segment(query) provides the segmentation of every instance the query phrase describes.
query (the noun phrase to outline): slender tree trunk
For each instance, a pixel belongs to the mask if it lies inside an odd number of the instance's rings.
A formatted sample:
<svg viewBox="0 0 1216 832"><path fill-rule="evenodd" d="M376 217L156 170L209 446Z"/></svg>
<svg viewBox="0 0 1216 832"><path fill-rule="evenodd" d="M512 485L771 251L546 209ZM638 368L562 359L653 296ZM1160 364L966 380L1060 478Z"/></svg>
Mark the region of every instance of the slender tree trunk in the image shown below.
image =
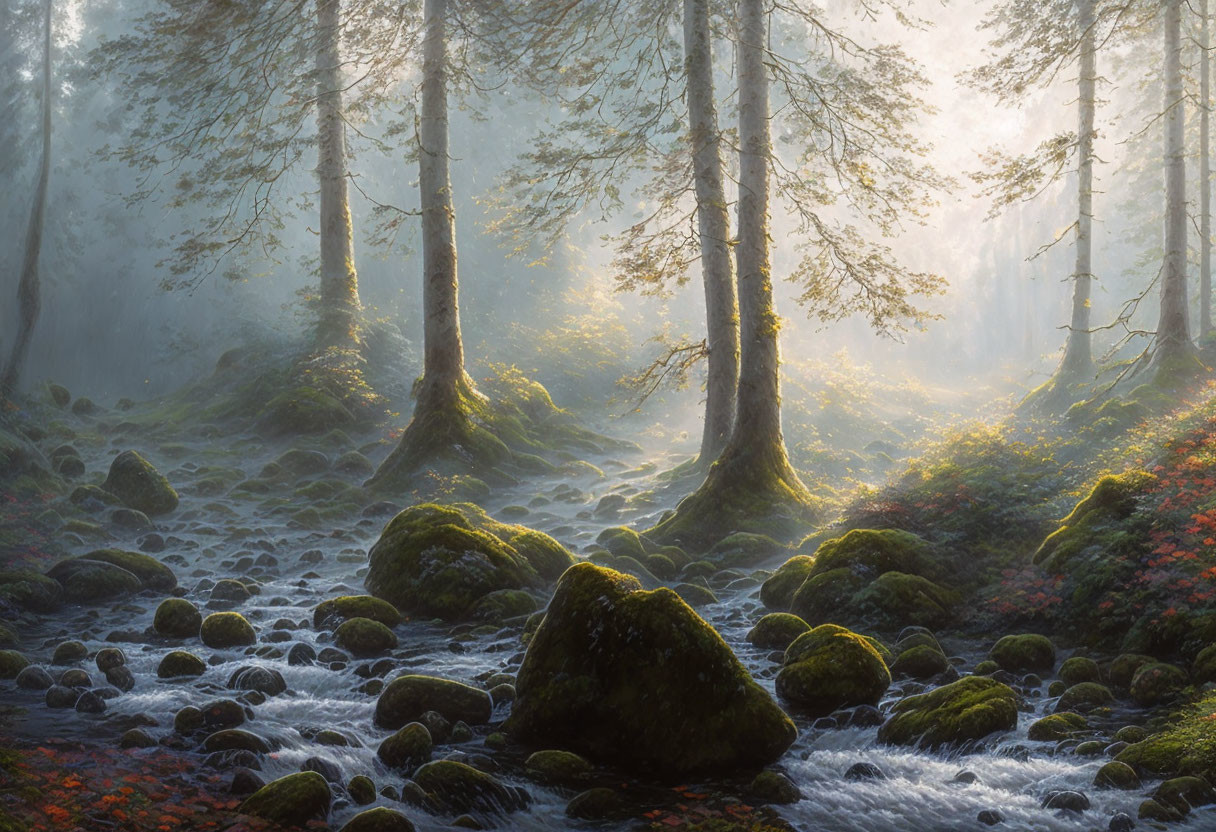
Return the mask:
<svg viewBox="0 0 1216 832"><path fill-rule="evenodd" d="M1183 83L1181 65L1181 0L1165 0L1165 119L1166 205L1165 257L1161 279L1160 316L1156 336L1156 360L1159 364L1189 353L1194 348L1189 337L1186 276L1187 260L1187 229Z"/></svg>
<svg viewBox="0 0 1216 832"><path fill-rule="evenodd" d="M738 303L729 237L729 218L723 180L721 140L715 103L708 0L684 0L684 48L690 135L693 157L702 271L706 308L708 362L706 410L699 461L703 466L712 463L726 445L734 420L739 367Z"/></svg>
<svg viewBox="0 0 1216 832"><path fill-rule="evenodd" d="M1205 340L1212 330L1211 309L1211 258L1212 254L1210 124L1211 102L1210 77L1211 72L1210 53L1210 25L1208 0L1200 0L1201 36L1200 74L1201 78L1200 149L1200 201L1201 219L1200 312L1199 333L1201 341Z"/></svg>
<svg viewBox="0 0 1216 832"><path fill-rule="evenodd" d="M34 200L27 232L22 270L18 286L18 302L19 322L15 341L0 381L0 398L10 397L16 389L30 346L33 330L41 311L39 260L45 223L45 216L51 159L52 95L51 51L52 45L52 0L44 0L43 7L44 16L42 106L41 111L42 145L39 172L34 191Z"/></svg>
<svg viewBox="0 0 1216 832"><path fill-rule="evenodd" d="M357 342L360 302L354 256L352 222L349 206L343 114L340 45L340 26L341 0L316 0L318 47L316 61L318 84L317 108L318 126L318 162L320 226L320 309L318 339L319 346L346 345Z"/></svg>
<svg viewBox="0 0 1216 832"><path fill-rule="evenodd" d="M1094 0L1078 0L1078 24L1081 40L1078 83L1079 89L1078 101L1079 115L1078 140L1078 207L1073 298L1070 327L1060 374L1063 381L1077 380L1093 373L1090 321L1092 269L1093 182L1096 94L1096 42Z"/></svg>
<svg viewBox="0 0 1216 832"><path fill-rule="evenodd" d="M456 395L461 384L468 381L464 368L458 304L457 257L455 238L455 221L449 170L449 148L447 86L448 65L446 31L448 0L425 0L423 55L419 133L420 200L422 215L424 341L424 372L419 404L433 395L444 401Z"/></svg>

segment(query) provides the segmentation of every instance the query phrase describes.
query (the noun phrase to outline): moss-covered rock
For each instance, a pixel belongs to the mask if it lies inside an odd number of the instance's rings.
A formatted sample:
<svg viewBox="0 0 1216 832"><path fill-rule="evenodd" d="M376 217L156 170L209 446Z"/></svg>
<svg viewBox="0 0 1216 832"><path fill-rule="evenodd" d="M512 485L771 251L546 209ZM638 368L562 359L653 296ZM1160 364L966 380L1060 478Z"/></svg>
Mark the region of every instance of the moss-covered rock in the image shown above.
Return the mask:
<svg viewBox="0 0 1216 832"><path fill-rule="evenodd" d="M1163 730L1123 749L1115 759L1158 777L1199 776L1213 782L1216 778L1216 733L1212 729L1211 713L1216 712L1216 692L1205 694L1202 698L1170 715L1168 724Z"/></svg>
<svg viewBox="0 0 1216 832"><path fill-rule="evenodd" d="M798 637L811 629L807 623L795 615L777 612L763 616L747 634L747 641L757 647L784 650Z"/></svg>
<svg viewBox="0 0 1216 832"><path fill-rule="evenodd" d="M382 741L377 750L377 755L381 761L391 768L399 768L411 771L421 765L430 761L433 747L432 737L425 725L417 722L410 722L403 726L392 735Z"/></svg>
<svg viewBox="0 0 1216 832"><path fill-rule="evenodd" d="M108 603L141 591L143 586L138 577L125 569L106 562L80 557L61 561L48 570L47 576L59 582L62 587L64 599L72 603L87 604Z"/></svg>
<svg viewBox="0 0 1216 832"><path fill-rule="evenodd" d="M897 678L928 679L947 671L950 667L949 661L940 649L926 644L919 644L899 652L890 669L892 675Z"/></svg>
<svg viewBox="0 0 1216 832"><path fill-rule="evenodd" d="M1094 786L1101 788L1114 789L1128 791L1133 791L1141 789L1141 781L1135 770L1124 762L1112 761L1103 765L1095 775Z"/></svg>
<svg viewBox="0 0 1216 832"><path fill-rule="evenodd" d="M1151 656L1140 654L1121 654L1112 662L1108 672L1110 683L1117 688L1124 690L1128 689L1137 671L1144 665L1153 663L1157 660Z"/></svg>
<svg viewBox="0 0 1216 832"><path fill-rule="evenodd" d="M788 560L767 579L761 587L760 598L765 607L771 610L786 611L790 609L795 594L809 576L815 560L807 555L798 555Z"/></svg>
<svg viewBox="0 0 1216 832"><path fill-rule="evenodd" d="M494 623L500 623L508 619L517 618L536 612L540 605L534 596L522 590L502 589L484 595L474 604L469 614L472 619Z"/></svg>
<svg viewBox="0 0 1216 832"><path fill-rule="evenodd" d="M1183 776L1169 779L1159 785L1152 795L1158 802L1171 808L1183 815L1189 814L1191 809L1216 803L1216 790L1203 778L1192 776Z"/></svg>
<svg viewBox="0 0 1216 832"><path fill-rule="evenodd" d="M1166 702L1174 698L1188 683L1187 675L1182 669L1166 663L1155 662L1139 667L1132 679L1129 689L1132 700L1142 706L1150 706Z"/></svg>
<svg viewBox="0 0 1216 832"><path fill-rule="evenodd" d="M692 608L697 609L717 603L719 599L711 590L704 586L694 583L680 583L675 586L673 591Z"/></svg>
<svg viewBox="0 0 1216 832"><path fill-rule="evenodd" d="M202 659L187 651L172 651L164 656L158 667L157 674L160 678L193 677L199 676L206 672L207 666Z"/></svg>
<svg viewBox="0 0 1216 832"><path fill-rule="evenodd" d="M203 619L200 610L192 603L182 598L168 598L157 607L153 621L153 629L160 635L172 638L193 638L199 635Z"/></svg>
<svg viewBox="0 0 1216 832"><path fill-rule="evenodd" d="M908 697L896 703L891 710L891 717L880 727L878 737L881 742L898 745L922 745L930 748L963 745L981 740L994 733L1012 730L1016 727L1018 714L1016 694L1010 687L987 677L969 676L924 694Z"/></svg>
<svg viewBox="0 0 1216 832"><path fill-rule="evenodd" d="M504 589L539 588L544 582L525 555L506 541L517 536L524 529L492 521L477 507L466 504L445 505L423 504L402 511L387 525L369 554L370 567L364 584L371 593L410 613L455 620L466 616L477 601L491 592Z"/></svg>
<svg viewBox="0 0 1216 832"><path fill-rule="evenodd" d="M826 573L835 569L847 568L855 573L878 576L888 572L930 576L936 571L928 543L917 535L897 529L854 529L839 538L831 539L819 545L813 557L814 562L811 575Z"/></svg>
<svg viewBox="0 0 1216 832"><path fill-rule="evenodd" d="M271 746L265 739L249 731L237 728L231 728L213 732L206 737L203 743L203 750L208 753L231 751L246 751L257 754L268 754L271 750Z"/></svg>
<svg viewBox="0 0 1216 832"><path fill-rule="evenodd" d="M1114 702L1114 696L1106 686L1096 682L1081 682L1066 689L1057 703L1056 712L1072 711L1083 713L1087 713L1095 709L1106 706Z"/></svg>
<svg viewBox="0 0 1216 832"><path fill-rule="evenodd" d="M448 760L441 760L426 764L415 773L413 780L426 794L430 802L441 811L451 814L471 812L494 815L514 811L526 805L523 797L516 791L508 788L491 776L462 763Z"/></svg>
<svg viewBox="0 0 1216 832"><path fill-rule="evenodd" d="M709 551L708 556L726 566L754 568L788 551L788 547L768 535L745 532L737 532L719 540Z"/></svg>
<svg viewBox="0 0 1216 832"><path fill-rule="evenodd" d="M375 802L377 795L374 782L365 775L356 775L347 783L347 792L356 804L362 806Z"/></svg>
<svg viewBox="0 0 1216 832"><path fill-rule="evenodd" d="M1062 681L1071 686L1086 682L1100 682L1101 678L1100 670L1096 662L1088 658L1074 656L1064 661L1059 668L1059 676Z"/></svg>
<svg viewBox="0 0 1216 832"><path fill-rule="evenodd" d="M394 628L401 623L401 615L393 605L381 599L368 595L362 596L342 596L324 601L315 608L313 616L314 627L337 626L342 622L352 618L370 619L390 628Z"/></svg>
<svg viewBox="0 0 1216 832"><path fill-rule="evenodd" d="M19 652L11 650L0 650L0 679L8 680L16 678L18 674L30 664L27 658Z"/></svg>
<svg viewBox="0 0 1216 832"><path fill-rule="evenodd" d="M909 626L936 628L950 624L955 619L955 611L962 600L959 594L924 577L889 570L881 575L854 597L852 603L861 619L886 629Z"/></svg>
<svg viewBox="0 0 1216 832"><path fill-rule="evenodd" d="M1216 644L1207 646L1197 654L1192 664L1191 671L1192 680L1196 685L1200 685L1211 682L1216 682Z"/></svg>
<svg viewBox="0 0 1216 832"><path fill-rule="evenodd" d="M411 821L400 813L390 808L381 806L366 810L352 817L346 824L342 826L339 832L414 832L415 828Z"/></svg>
<svg viewBox="0 0 1216 832"><path fill-rule="evenodd" d="M1135 510L1139 498L1156 478L1147 472L1134 470L1120 475L1107 475L1098 480L1090 494L1079 502L1070 514L1062 520L1059 528L1047 537L1033 556L1033 562L1054 574L1065 571L1070 562L1094 543L1095 539L1112 527L1116 527Z"/></svg>
<svg viewBox="0 0 1216 832"><path fill-rule="evenodd" d="M234 612L217 612L209 615L203 620L200 629L200 636L205 645L214 649L222 649L256 644L256 634L253 628L241 614Z"/></svg>
<svg viewBox="0 0 1216 832"><path fill-rule="evenodd" d="M54 579L29 570L0 570L0 601L10 603L19 608L33 612L44 613L55 612L64 601L64 591L62 585Z"/></svg>
<svg viewBox="0 0 1216 832"><path fill-rule="evenodd" d="M1076 713L1067 712L1053 714L1042 718L1031 724L1028 730L1028 738L1033 741L1044 741L1057 742L1067 738L1072 734L1086 729L1088 723L1084 716Z"/></svg>
<svg viewBox="0 0 1216 832"><path fill-rule="evenodd" d="M1055 666L1055 647L1047 637L1038 634L1006 635L998 640L991 649L988 657L999 665L1003 669L1013 673L1048 672Z"/></svg>
<svg viewBox="0 0 1216 832"><path fill-rule="evenodd" d="M868 640L844 628L825 623L798 637L786 651L783 667L776 678L776 691L781 698L800 711L812 716L824 716L838 709L860 705L876 705L890 685L891 676L883 659Z"/></svg>
<svg viewBox="0 0 1216 832"><path fill-rule="evenodd" d="M293 435L319 434L352 426L356 421L354 414L336 397L325 391L309 385L302 385L281 391L267 402L260 426L266 433Z"/></svg>
<svg viewBox="0 0 1216 832"><path fill-rule="evenodd" d="M359 657L374 656L398 647L398 640L395 634L383 624L368 618L348 618L335 631L335 642L337 646Z"/></svg>
<svg viewBox="0 0 1216 832"><path fill-rule="evenodd" d="M120 454L114 459L102 488L118 497L126 506L143 512L150 517L170 512L176 509L178 504L178 495L165 477L136 451L130 450Z"/></svg>
<svg viewBox="0 0 1216 832"><path fill-rule="evenodd" d="M115 549L102 549L93 551L82 557L92 561L101 561L121 568L134 575L139 579L142 589L169 592L177 587L177 579L172 570L152 556L146 554Z"/></svg>
<svg viewBox="0 0 1216 832"><path fill-rule="evenodd" d="M575 787L588 779L593 770L591 763L579 755L567 751L555 750L543 750L532 753L525 761L525 769L529 776L541 783L567 787Z"/></svg>
<svg viewBox="0 0 1216 832"><path fill-rule="evenodd" d="M760 767L780 756L797 736L792 722L751 678L718 635L669 589L643 591L634 578L583 562L569 569L559 582L546 615L530 643L516 680L517 697L506 730L518 740L574 751L596 761L616 764L628 770L671 778Z"/></svg>
<svg viewBox="0 0 1216 832"><path fill-rule="evenodd" d="M489 722L493 709L491 697L487 692L456 681L421 675L409 675L393 679L380 695L375 710L375 723L383 728L398 729L410 722L415 722L427 711L436 711L451 722L462 721L470 725L480 725Z"/></svg>
<svg viewBox="0 0 1216 832"><path fill-rule="evenodd" d="M548 535L538 531L517 526L505 526L509 529L520 529L513 534L506 532L506 542L517 551L542 578L549 582L555 582L576 560L572 554L556 540Z"/></svg>
<svg viewBox="0 0 1216 832"><path fill-rule="evenodd" d="M289 775L266 784L240 804L238 812L284 826L295 827L303 826L311 820L325 817L328 813L332 796L328 783L321 774L309 771Z"/></svg>

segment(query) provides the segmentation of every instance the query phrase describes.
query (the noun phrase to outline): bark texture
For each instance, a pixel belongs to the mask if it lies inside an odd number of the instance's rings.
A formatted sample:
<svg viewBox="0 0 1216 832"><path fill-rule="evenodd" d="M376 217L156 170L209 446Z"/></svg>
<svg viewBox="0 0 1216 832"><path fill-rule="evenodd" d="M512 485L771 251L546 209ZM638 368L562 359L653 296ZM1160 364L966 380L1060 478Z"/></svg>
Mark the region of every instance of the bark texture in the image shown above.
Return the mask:
<svg viewBox="0 0 1216 832"><path fill-rule="evenodd" d="M316 0L318 47L316 61L317 76L318 160L320 227L320 308L318 335L319 346L348 345L357 342L361 306L354 255L352 221L349 206L341 76L340 37L341 0Z"/></svg>
<svg viewBox="0 0 1216 832"><path fill-rule="evenodd" d="M1200 119L1200 212L1201 216L1200 287L1200 309L1199 334L1201 341L1205 340L1212 330L1211 311L1211 258L1212 254L1210 124L1211 102L1210 73L1211 74L1209 0L1200 0L1199 9L1201 18L1200 93L1201 108Z"/></svg>
<svg viewBox="0 0 1216 832"><path fill-rule="evenodd" d="M708 0L684 0L684 43L690 142L692 147L703 286L705 295L708 360L705 419L699 458L700 465L707 466L717 458L728 441L734 421L740 357L738 301L729 238L729 219L724 183L721 142L715 99Z"/></svg>
<svg viewBox="0 0 1216 832"><path fill-rule="evenodd" d="M33 203L26 237L24 254L17 295L19 320L14 343L0 380L0 398L10 397L16 389L29 352L33 331L41 312L41 294L39 261L43 238L51 158L52 99L52 0L44 0L43 7L44 27L42 73L41 130L42 145L39 171L33 194Z"/></svg>

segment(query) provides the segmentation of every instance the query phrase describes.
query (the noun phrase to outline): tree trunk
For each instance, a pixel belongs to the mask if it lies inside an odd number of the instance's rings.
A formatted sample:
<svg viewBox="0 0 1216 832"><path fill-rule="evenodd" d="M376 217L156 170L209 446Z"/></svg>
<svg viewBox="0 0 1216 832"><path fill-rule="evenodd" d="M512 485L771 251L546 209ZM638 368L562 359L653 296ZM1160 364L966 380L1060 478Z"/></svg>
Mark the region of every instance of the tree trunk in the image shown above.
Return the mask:
<svg viewBox="0 0 1216 832"><path fill-rule="evenodd" d="M357 343L360 305L354 256L352 223L349 206L343 114L340 45L340 26L341 0L316 0L318 46L316 60L317 77L318 161L320 228L320 308L318 334L318 346L349 345Z"/></svg>
<svg viewBox="0 0 1216 832"><path fill-rule="evenodd" d="M1205 341L1212 329L1211 314L1211 256L1212 252L1211 223L1211 183L1210 128L1211 95L1210 86L1210 25L1208 0L1200 0L1201 36L1200 74L1201 78L1200 149L1200 205L1201 217L1200 310L1199 333L1201 342Z"/></svg>
<svg viewBox="0 0 1216 832"><path fill-rule="evenodd" d="M1092 269L1093 182L1096 93L1096 42L1094 0L1078 0L1078 26L1081 39L1078 84L1079 127L1078 132L1078 206L1073 299L1070 326L1060 376L1063 381L1079 380L1093 374L1092 343L1090 320Z"/></svg>
<svg viewBox="0 0 1216 832"><path fill-rule="evenodd" d="M1166 201L1165 258L1162 271L1160 314L1156 337L1155 360L1159 366L1172 368L1173 359L1188 356L1193 349L1189 336L1186 276L1187 262L1187 229L1183 83L1181 65L1181 0L1165 0L1165 121Z"/></svg>
<svg viewBox="0 0 1216 832"><path fill-rule="evenodd" d="M729 439L735 413L739 368L738 304L729 237L729 218L723 180L721 141L715 102L708 0L684 0L684 45L690 141L692 145L703 285L705 294L708 359L705 420L698 463L704 467L716 460Z"/></svg>
<svg viewBox="0 0 1216 832"><path fill-rule="evenodd" d="M30 346L33 330L39 316L41 307L40 276L38 267L44 229L49 176L51 164L52 88L51 59L52 37L52 0L43 0L44 18L42 106L42 142L40 166L26 239L22 271L18 286L18 302L19 322L15 341L0 381L0 398L8 398L15 392Z"/></svg>

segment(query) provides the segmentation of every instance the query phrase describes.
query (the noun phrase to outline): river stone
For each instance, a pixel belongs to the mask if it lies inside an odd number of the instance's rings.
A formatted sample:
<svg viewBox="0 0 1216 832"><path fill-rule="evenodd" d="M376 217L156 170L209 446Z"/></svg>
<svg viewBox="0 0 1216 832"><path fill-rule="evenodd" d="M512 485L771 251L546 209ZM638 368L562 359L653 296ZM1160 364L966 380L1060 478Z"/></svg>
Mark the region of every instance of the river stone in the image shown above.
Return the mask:
<svg viewBox="0 0 1216 832"><path fill-rule="evenodd" d="M82 556L88 560L105 562L126 570L138 578L143 589L164 592L172 592L177 586L177 579L175 574L169 567L147 554L109 548L96 550Z"/></svg>
<svg viewBox="0 0 1216 832"><path fill-rule="evenodd" d="M376 792L374 782L368 777L364 775L357 775L348 782L346 789L352 800L358 805L366 805L375 802L376 798Z"/></svg>
<svg viewBox="0 0 1216 832"><path fill-rule="evenodd" d="M588 779L593 771L593 765L582 757L570 752L558 750L543 750L532 753L525 761L525 770L529 776L541 783L569 787L574 787Z"/></svg>
<svg viewBox="0 0 1216 832"><path fill-rule="evenodd" d="M106 562L80 557L61 561L48 570L47 575L62 584L64 599L72 603L87 604L107 603L138 592L143 588L138 577L125 569Z"/></svg>
<svg viewBox="0 0 1216 832"><path fill-rule="evenodd" d="M31 664L24 655L17 651L11 650L0 650L0 679L14 679Z"/></svg>
<svg viewBox="0 0 1216 832"><path fill-rule="evenodd" d="M229 793L239 796L246 796L254 793L265 785L265 781L252 769L245 767L235 769L229 789Z"/></svg>
<svg viewBox="0 0 1216 832"><path fill-rule="evenodd" d="M619 765L628 771L677 778L696 773L721 773L760 768L781 756L796 738L797 728L747 672L717 633L668 588L644 591L635 578L585 562L573 566L561 577L542 623L531 640L516 679L516 698L505 730L519 741L574 751L594 761Z"/></svg>
<svg viewBox="0 0 1216 832"><path fill-rule="evenodd" d="M105 712L107 706L104 699L95 692L91 691L86 691L80 695L75 704L76 710L81 713L94 714L99 714Z"/></svg>
<svg viewBox="0 0 1216 832"><path fill-rule="evenodd" d="M74 668L68 670L61 674L58 684L66 687L81 688L88 688L92 687L92 679L86 671L78 668Z"/></svg>
<svg viewBox="0 0 1216 832"><path fill-rule="evenodd" d="M762 771L754 778L749 786L749 792L762 802L772 804L792 804L802 799L803 795L794 782L781 773L773 771Z"/></svg>
<svg viewBox="0 0 1216 832"><path fill-rule="evenodd" d="M305 666L315 664L317 660L317 653L311 646L303 642L298 642L292 646L287 655L287 661L290 666Z"/></svg>
<svg viewBox="0 0 1216 832"><path fill-rule="evenodd" d="M1137 773L1130 765L1117 761L1112 761L1103 765L1095 775L1094 786L1101 788L1108 788L1131 791L1139 790L1141 786L1141 780Z"/></svg>
<svg viewBox="0 0 1216 832"><path fill-rule="evenodd" d="M975 742L996 732L1013 730L1018 723L1017 695L1010 687L987 677L969 676L924 694L914 695L901 700L891 708L891 717L879 729L878 738L881 742L897 745L921 745L932 748Z"/></svg>
<svg viewBox="0 0 1216 832"><path fill-rule="evenodd" d="M63 587L57 580L29 570L0 570L0 600L11 603L22 609L39 613L50 613L56 611L63 602Z"/></svg>
<svg viewBox="0 0 1216 832"><path fill-rule="evenodd" d="M891 674L897 678L930 679L949 670L951 665L940 649L926 644L919 644L902 650L890 667Z"/></svg>
<svg viewBox="0 0 1216 832"><path fill-rule="evenodd" d="M267 784L241 803L236 811L288 827L303 826L311 820L325 817L328 813L332 796L330 788L324 777L315 772L301 772L284 777Z"/></svg>
<svg viewBox="0 0 1216 832"><path fill-rule="evenodd" d="M1185 671L1173 665L1156 662L1139 667L1133 677L1130 686L1130 695L1134 702L1144 707L1152 706L1173 699L1187 684L1188 680Z"/></svg>
<svg viewBox="0 0 1216 832"><path fill-rule="evenodd" d="M1070 712L1062 712L1047 716L1032 723L1028 730L1028 739L1035 741L1042 741L1057 742L1067 738L1074 733L1083 730L1087 727L1087 720L1079 714Z"/></svg>
<svg viewBox="0 0 1216 832"><path fill-rule="evenodd" d="M54 684L54 680L44 668L35 665L31 665L21 670L14 679L18 688L29 690L46 690Z"/></svg>
<svg viewBox="0 0 1216 832"><path fill-rule="evenodd" d="M209 602L219 602L224 605L241 603L250 599L252 594L245 584L233 579L225 579L218 580L209 592Z"/></svg>
<svg viewBox="0 0 1216 832"><path fill-rule="evenodd" d="M811 629L807 623L797 616L787 613L778 612L764 615L748 633L746 637L748 642L760 648L785 650L797 637Z"/></svg>
<svg viewBox="0 0 1216 832"><path fill-rule="evenodd" d="M137 531L149 530L155 527L152 522L144 512L128 508L116 508L110 514L110 521L117 527Z"/></svg>
<svg viewBox="0 0 1216 832"><path fill-rule="evenodd" d="M434 742L440 744L447 743L452 732L452 726L450 721L437 711L427 711L418 716L418 721L427 728Z"/></svg>
<svg viewBox="0 0 1216 832"><path fill-rule="evenodd" d="M1189 813L1191 809L1216 803L1216 790L1203 778L1192 776L1171 778L1160 784L1152 794L1154 799L1184 815Z"/></svg>
<svg viewBox="0 0 1216 832"><path fill-rule="evenodd" d="M996 663L1003 669L1013 673L1044 672L1050 671L1055 663L1055 649L1050 640L1041 635L1033 634L1009 635L999 639L991 649L988 658Z"/></svg>
<svg viewBox="0 0 1216 832"><path fill-rule="evenodd" d="M119 747L123 749L135 749L156 747L158 744L156 740L145 731L139 728L133 728L126 731L120 738L119 743Z"/></svg>
<svg viewBox="0 0 1216 832"><path fill-rule="evenodd" d="M356 617L345 620L335 631L335 643L358 658L381 654L397 647L398 639L390 629L380 622L368 618Z"/></svg>
<svg viewBox="0 0 1216 832"><path fill-rule="evenodd" d="M1114 702L1114 696L1106 686L1096 682L1081 682L1070 687L1062 694L1056 706L1056 712L1071 711L1087 713L1097 708L1108 705Z"/></svg>
<svg viewBox="0 0 1216 832"><path fill-rule="evenodd" d="M449 721L461 720L471 725L481 725L489 722L494 707L488 692L457 682L423 675L407 675L393 680L381 693L375 709L375 723L382 728L397 729L409 722L420 721L420 717L427 711L436 711Z"/></svg>
<svg viewBox="0 0 1216 832"><path fill-rule="evenodd" d="M415 827L405 816L394 810L386 807L376 807L357 814L341 828L340 832L414 832Z"/></svg>
<svg viewBox="0 0 1216 832"><path fill-rule="evenodd" d="M130 450L121 453L113 460L106 480L102 485L103 489L116 496L128 507L141 511L150 516L172 512L178 506L178 495L166 478L162 475L136 451Z"/></svg>
<svg viewBox="0 0 1216 832"><path fill-rule="evenodd" d="M1086 795L1077 791L1067 790L1049 791L1041 802L1042 808L1053 810L1062 810L1072 812L1084 812L1090 808L1090 801Z"/></svg>
<svg viewBox="0 0 1216 832"><path fill-rule="evenodd" d="M491 776L460 762L449 760L440 760L423 765L414 775L413 780L426 794L432 805L450 814L473 812L485 814L497 814L514 811L525 807L526 799L519 791L508 788Z"/></svg>
<svg viewBox="0 0 1216 832"><path fill-rule="evenodd" d="M1096 662L1089 658L1074 656L1064 661L1059 668L1059 678L1070 686L1088 682L1101 682L1101 672Z"/></svg>
<svg viewBox="0 0 1216 832"><path fill-rule="evenodd" d="M370 595L343 596L322 602L315 608L313 618L314 627L336 626L351 618L361 618L370 619L392 629L401 623L401 615L392 604Z"/></svg>
<svg viewBox="0 0 1216 832"><path fill-rule="evenodd" d="M284 693L287 689L286 681L278 670L257 665L239 667L228 679L227 687L231 690L256 691L268 696L274 696Z"/></svg>
<svg viewBox="0 0 1216 832"><path fill-rule="evenodd" d="M837 625L823 624L801 635L786 650L783 667L776 677L776 691L781 698L809 716L826 716L840 709L861 705L876 705L889 686L891 679L885 662L869 640Z"/></svg>
<svg viewBox="0 0 1216 832"><path fill-rule="evenodd" d="M158 606L154 615L153 628L160 635L173 638L193 638L199 635L203 618L199 609L192 603L184 599L176 598L168 598Z"/></svg>
<svg viewBox="0 0 1216 832"><path fill-rule="evenodd" d="M271 749L266 740L248 731L241 729L223 729L207 736L203 744L203 750L208 753L242 750L260 754L268 754Z"/></svg>
<svg viewBox="0 0 1216 832"><path fill-rule="evenodd" d="M207 704L200 708L202 727L215 731L238 727L246 721L246 715L244 707L233 699L220 699Z"/></svg>
<svg viewBox="0 0 1216 832"><path fill-rule="evenodd" d="M336 763L329 759L317 756L313 756L305 760L301 767L301 771L313 771L322 775L328 783L341 785L341 769Z"/></svg>
<svg viewBox="0 0 1216 832"><path fill-rule="evenodd" d="M53 685L47 689L45 696L45 703L48 708L57 709L62 709L73 708L80 695L79 692L72 688L59 685Z"/></svg>
<svg viewBox="0 0 1216 832"><path fill-rule="evenodd" d="M85 660L88 656L88 649L81 641L67 641L59 644L55 649L52 656L52 665L64 665L76 663Z"/></svg>
<svg viewBox="0 0 1216 832"><path fill-rule="evenodd" d="M158 667L157 674L159 678L170 678L199 676L206 672L207 666L202 659L186 651L172 651L163 658Z"/></svg>
<svg viewBox="0 0 1216 832"><path fill-rule="evenodd" d="M99 670L104 674L108 673L111 669L122 666L126 664L126 656L120 648L102 648L95 657L95 663Z"/></svg>
<svg viewBox="0 0 1216 832"><path fill-rule="evenodd" d="M433 742L429 730L422 723L412 722L407 724L383 741L377 749L377 757L391 768L405 769L410 771L431 760Z"/></svg>
<svg viewBox="0 0 1216 832"><path fill-rule="evenodd" d="M247 620L237 612L218 612L208 615L202 622L200 631L201 639L205 645L214 649L220 649L252 645L256 643L256 633Z"/></svg>

